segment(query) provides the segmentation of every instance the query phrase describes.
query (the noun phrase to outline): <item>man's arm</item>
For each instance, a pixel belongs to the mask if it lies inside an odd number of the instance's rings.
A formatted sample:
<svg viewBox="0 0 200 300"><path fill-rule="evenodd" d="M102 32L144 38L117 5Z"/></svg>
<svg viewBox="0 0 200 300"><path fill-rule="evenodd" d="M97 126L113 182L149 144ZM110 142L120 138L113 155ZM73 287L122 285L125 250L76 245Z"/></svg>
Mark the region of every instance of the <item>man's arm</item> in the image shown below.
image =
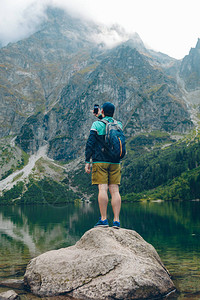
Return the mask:
<svg viewBox="0 0 200 300"><path fill-rule="evenodd" d="M90 173L90 159L92 156L94 149L94 148L96 141L97 131L95 130L90 130L90 134L86 144L85 155L85 163L86 161L85 169L86 173Z"/></svg>

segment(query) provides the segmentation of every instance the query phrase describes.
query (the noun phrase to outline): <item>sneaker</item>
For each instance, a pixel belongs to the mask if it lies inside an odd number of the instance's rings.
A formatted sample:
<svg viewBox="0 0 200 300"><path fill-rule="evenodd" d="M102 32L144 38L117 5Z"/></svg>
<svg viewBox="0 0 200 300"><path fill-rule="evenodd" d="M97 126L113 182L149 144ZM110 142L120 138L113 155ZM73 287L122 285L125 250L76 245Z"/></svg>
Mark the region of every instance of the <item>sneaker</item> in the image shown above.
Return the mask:
<svg viewBox="0 0 200 300"><path fill-rule="evenodd" d="M113 221L113 226L111 227L118 229L120 228L120 220L119 222L117 221Z"/></svg>
<svg viewBox="0 0 200 300"><path fill-rule="evenodd" d="M98 222L96 223L94 227L108 227L109 226L108 221L107 219L102 221L101 218L102 217L100 217Z"/></svg>

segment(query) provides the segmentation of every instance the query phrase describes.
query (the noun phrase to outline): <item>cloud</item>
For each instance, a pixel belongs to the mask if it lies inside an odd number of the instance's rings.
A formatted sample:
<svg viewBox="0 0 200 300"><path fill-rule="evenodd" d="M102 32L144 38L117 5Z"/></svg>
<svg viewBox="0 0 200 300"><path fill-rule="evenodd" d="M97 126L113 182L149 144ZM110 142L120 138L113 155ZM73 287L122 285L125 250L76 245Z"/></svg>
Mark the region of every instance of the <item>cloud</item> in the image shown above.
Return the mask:
<svg viewBox="0 0 200 300"><path fill-rule="evenodd" d="M113 24L117 23L124 27L127 33L132 33L137 32L141 37L145 43L149 45L157 51L160 51L177 58L181 58L189 52L190 48L195 46L197 39L200 35L199 0L143 0L50 0L0 0L0 43L5 45L9 42L14 42L24 38L35 32L39 27L42 21L46 18L45 11L48 5L65 9L73 16L81 18L91 19L96 22L101 22L109 26ZM118 41L118 36L114 32L113 39ZM108 41L111 41L108 34Z"/></svg>
<svg viewBox="0 0 200 300"><path fill-rule="evenodd" d="M45 11L48 6L61 8L65 10L73 16L76 17L95 20L94 11L94 7L96 11L97 6L96 5L98 1L100 4L100 0L95 0L95 5L92 5L91 0L0 0L0 44L4 46L11 42L15 42L29 36L33 33L38 29L40 24L47 18ZM89 8L93 7L93 10Z"/></svg>
<svg viewBox="0 0 200 300"><path fill-rule="evenodd" d="M1 0L0 7L0 40L3 46L10 42L14 42L21 39L26 37L33 33L39 25L46 17L44 12L45 8L49 1L32 0L28 0L24 1L20 0L15 1L13 0Z"/></svg>
<svg viewBox="0 0 200 300"><path fill-rule="evenodd" d="M104 0L64 0L1 0L0 5L0 43L4 46L11 42L15 42L29 36L37 30L42 22L47 18L45 11L48 6L61 8L68 12L72 16L103 23L99 26L100 31L98 35L91 37L92 38L100 43L103 42L109 47L110 47L128 39L130 35L120 26L112 25L115 20L108 22L105 21L102 14L106 4ZM110 24L108 27L102 24L104 23Z"/></svg>

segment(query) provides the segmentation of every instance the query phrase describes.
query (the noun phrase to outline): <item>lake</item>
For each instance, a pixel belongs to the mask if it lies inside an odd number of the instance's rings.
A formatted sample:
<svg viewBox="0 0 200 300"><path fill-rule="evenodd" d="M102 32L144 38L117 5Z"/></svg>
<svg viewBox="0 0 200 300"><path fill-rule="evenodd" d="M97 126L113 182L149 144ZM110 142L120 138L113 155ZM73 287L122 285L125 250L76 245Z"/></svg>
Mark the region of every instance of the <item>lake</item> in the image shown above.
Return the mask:
<svg viewBox="0 0 200 300"><path fill-rule="evenodd" d="M156 249L166 267L169 271L176 286L177 292L169 296L168 299L179 300L186 299L195 300L200 299L200 201L180 202L172 202L152 201L147 202L123 203L120 218L122 227L135 230L148 242L152 244ZM73 204L68 204L61 207L48 205L40 206L14 206L0 207L0 280L11 278L22 278L27 264L30 259L48 250L56 249L69 246L75 244L86 231L93 227L99 218L98 203L83 203L78 202ZM112 223L112 210L110 206L108 208L108 218ZM28 295L24 295L21 299L30 299ZM6 289L0 288L0 292Z"/></svg>

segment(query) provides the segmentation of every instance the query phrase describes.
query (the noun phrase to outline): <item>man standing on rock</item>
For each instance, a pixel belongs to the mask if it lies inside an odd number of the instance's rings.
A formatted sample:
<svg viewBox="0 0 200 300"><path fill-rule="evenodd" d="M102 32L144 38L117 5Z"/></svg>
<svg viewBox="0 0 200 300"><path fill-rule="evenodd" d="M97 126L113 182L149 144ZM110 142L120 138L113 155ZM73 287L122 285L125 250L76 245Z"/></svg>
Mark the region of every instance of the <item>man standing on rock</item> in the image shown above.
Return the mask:
<svg viewBox="0 0 200 300"><path fill-rule="evenodd" d="M108 227L109 225L107 218L108 192L108 188L111 195L111 203L114 215L113 226L115 228L120 228L120 222L119 217L121 206L121 197L119 191L119 186L121 178L121 172L120 159L115 159L109 155L104 150L106 130L106 124L105 120L108 122L114 122L113 118L115 107L111 102L107 102L102 105L101 116L100 113L100 109L96 115L100 120L94 122L91 128L89 137L87 141L85 152L86 161L85 168L85 172L89 174L91 170L90 165L90 159L92 156L92 184L97 184L99 192L98 195L98 200L101 217L95 226ZM121 122L118 122L118 125L122 128Z"/></svg>

